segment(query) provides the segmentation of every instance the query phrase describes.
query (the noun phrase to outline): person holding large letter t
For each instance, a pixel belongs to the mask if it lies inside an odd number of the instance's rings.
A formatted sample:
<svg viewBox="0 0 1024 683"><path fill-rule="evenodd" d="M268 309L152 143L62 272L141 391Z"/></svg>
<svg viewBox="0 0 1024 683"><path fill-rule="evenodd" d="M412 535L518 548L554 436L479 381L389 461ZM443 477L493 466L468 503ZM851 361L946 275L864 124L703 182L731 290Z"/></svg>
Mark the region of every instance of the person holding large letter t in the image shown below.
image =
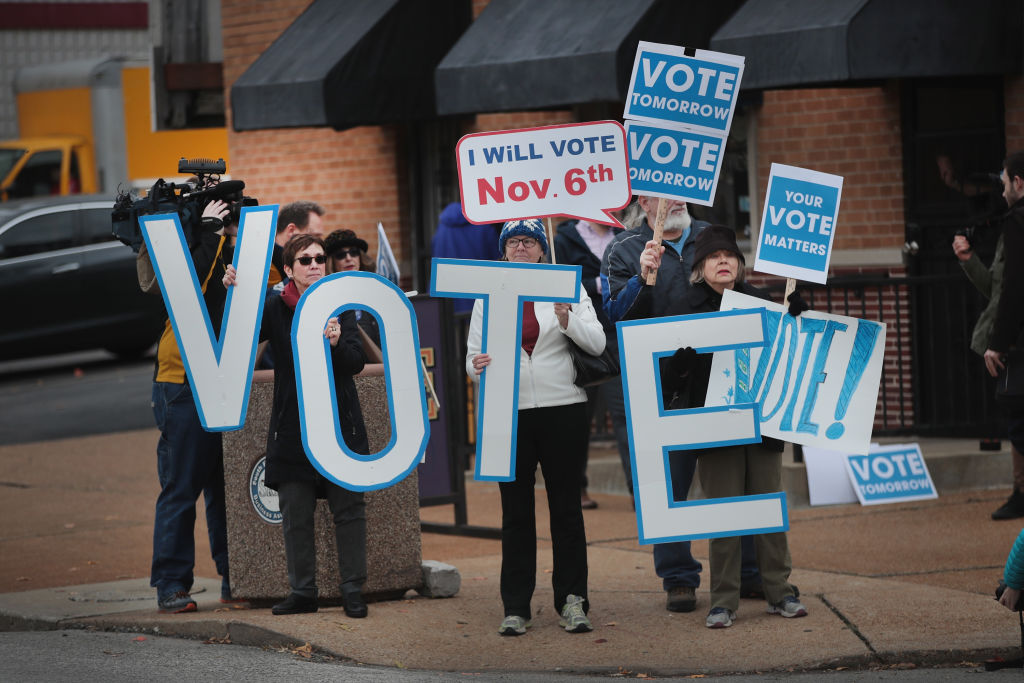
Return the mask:
<svg viewBox="0 0 1024 683"><path fill-rule="evenodd" d="M522 635L530 625L532 596L536 586L536 557L535 478L538 465L542 468L549 508L553 558L552 582L555 610L561 615L560 626L574 634L593 630L589 617L587 548L581 502L581 473L589 441L585 391L574 384L574 371L569 349L570 339L588 353L599 355L605 347L605 335L585 289L576 304L523 301L519 361L514 480L499 482L502 505L502 561L500 588L505 615L498 632L506 636ZM549 248L542 222L538 219L507 221L498 240L503 259L515 263L539 263ZM482 353L484 304L479 298L474 305L467 344L466 369L471 378L478 380L492 360L490 354Z"/></svg>
<svg viewBox="0 0 1024 683"><path fill-rule="evenodd" d="M314 519L317 497L326 497L333 516L345 615L354 618L364 618L369 612L361 593L366 577L366 529L364 495L344 488L325 479L310 463L303 446L291 334L295 308L302 293L325 274L324 242L319 236L300 234L292 238L283 249L282 261L285 274L290 280L280 296L267 300L259 340L268 340L276 360L274 396L268 436L265 481L267 486L278 491L291 593L285 600L273 606L272 614L281 615L316 612L318 608ZM328 322L323 334L328 342L342 435L349 449L356 453L369 454L369 444L353 377L363 369L366 361L353 311L346 311ZM225 287L234 286L238 274L230 265L223 278Z"/></svg>
<svg viewBox="0 0 1024 683"><path fill-rule="evenodd" d="M760 291L744 282L744 258L736 243L735 232L725 225L710 225L697 236L690 282L692 286L684 296L670 304L664 315L679 315L720 311L722 294L727 289L766 299ZM717 447L692 451L697 457L700 482L708 498L712 499L771 493L781 490L781 462L782 442L768 437L759 444ZM708 628L727 628L733 624L741 594L741 536L713 538L709 540L711 608L705 622ZM798 600L796 589L787 581L792 568L786 533L777 533L754 535L758 567L769 613L790 617L806 616L807 610ZM712 354L698 354L688 347L677 350L662 366L662 389L666 409L684 409L704 406L711 370ZM649 318L650 288L642 288L626 317ZM660 264L660 252L648 249L641 258L642 267L656 271ZM789 307L790 315L798 315L807 306L795 296Z"/></svg>

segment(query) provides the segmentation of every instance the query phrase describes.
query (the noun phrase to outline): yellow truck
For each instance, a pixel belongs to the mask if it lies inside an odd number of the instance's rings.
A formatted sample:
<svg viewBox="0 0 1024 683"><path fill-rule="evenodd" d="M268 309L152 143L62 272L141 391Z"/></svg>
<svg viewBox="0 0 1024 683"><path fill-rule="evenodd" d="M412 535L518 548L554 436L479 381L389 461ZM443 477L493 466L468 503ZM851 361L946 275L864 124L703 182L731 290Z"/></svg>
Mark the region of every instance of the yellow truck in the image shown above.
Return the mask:
<svg viewBox="0 0 1024 683"><path fill-rule="evenodd" d="M24 197L102 192L112 195L121 187L149 188L157 178L175 176L178 158L228 158L227 132L224 127L156 130L152 108L154 98L149 64L120 57L105 57L29 67L17 71L14 84L21 138L0 141L0 201Z"/></svg>

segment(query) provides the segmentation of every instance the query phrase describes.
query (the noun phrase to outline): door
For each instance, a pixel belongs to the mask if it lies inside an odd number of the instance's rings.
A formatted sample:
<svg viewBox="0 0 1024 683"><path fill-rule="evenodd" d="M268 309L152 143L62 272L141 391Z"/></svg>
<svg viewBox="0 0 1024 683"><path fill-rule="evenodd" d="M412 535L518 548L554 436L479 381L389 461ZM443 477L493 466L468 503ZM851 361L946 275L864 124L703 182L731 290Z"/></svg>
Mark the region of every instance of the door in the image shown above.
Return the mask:
<svg viewBox="0 0 1024 683"><path fill-rule="evenodd" d="M995 436L1000 434L991 385L979 357L969 349L974 324L987 302L965 277L950 246L957 231L967 231L977 254L990 265L998 234L986 221L1005 210L997 177L1004 154L1003 80L978 78L967 80L930 79L904 82L903 122L907 268L909 275L917 277L911 291L915 378L915 419L922 433L956 436Z"/></svg>

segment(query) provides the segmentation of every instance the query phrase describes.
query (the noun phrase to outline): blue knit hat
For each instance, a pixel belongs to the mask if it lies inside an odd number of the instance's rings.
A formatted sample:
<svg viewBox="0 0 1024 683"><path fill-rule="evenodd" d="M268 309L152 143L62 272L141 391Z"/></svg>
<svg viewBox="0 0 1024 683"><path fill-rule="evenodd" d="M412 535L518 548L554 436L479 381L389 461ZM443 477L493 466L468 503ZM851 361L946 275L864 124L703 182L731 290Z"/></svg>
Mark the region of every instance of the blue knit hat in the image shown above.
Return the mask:
<svg viewBox="0 0 1024 683"><path fill-rule="evenodd" d="M531 237L537 240L542 247L544 255L548 253L548 243L544 227L542 220L535 219L515 220L506 222L503 227L499 237L499 252L504 255L506 242L510 237L519 236Z"/></svg>

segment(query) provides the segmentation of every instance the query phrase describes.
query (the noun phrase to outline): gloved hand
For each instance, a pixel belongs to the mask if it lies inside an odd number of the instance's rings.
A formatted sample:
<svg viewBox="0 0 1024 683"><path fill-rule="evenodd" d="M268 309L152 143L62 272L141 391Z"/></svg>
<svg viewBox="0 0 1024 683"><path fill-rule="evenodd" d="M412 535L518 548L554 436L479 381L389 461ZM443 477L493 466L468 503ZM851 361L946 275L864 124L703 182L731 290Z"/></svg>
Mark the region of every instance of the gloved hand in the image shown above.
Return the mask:
<svg viewBox="0 0 1024 683"><path fill-rule="evenodd" d="M788 306L788 312L792 317L797 317L804 311L810 310L810 306L805 302L797 291L795 291L787 298Z"/></svg>
<svg viewBox="0 0 1024 683"><path fill-rule="evenodd" d="M674 374L680 377L684 377L688 375L693 368L698 354L692 347L678 348L669 361L669 367Z"/></svg>

